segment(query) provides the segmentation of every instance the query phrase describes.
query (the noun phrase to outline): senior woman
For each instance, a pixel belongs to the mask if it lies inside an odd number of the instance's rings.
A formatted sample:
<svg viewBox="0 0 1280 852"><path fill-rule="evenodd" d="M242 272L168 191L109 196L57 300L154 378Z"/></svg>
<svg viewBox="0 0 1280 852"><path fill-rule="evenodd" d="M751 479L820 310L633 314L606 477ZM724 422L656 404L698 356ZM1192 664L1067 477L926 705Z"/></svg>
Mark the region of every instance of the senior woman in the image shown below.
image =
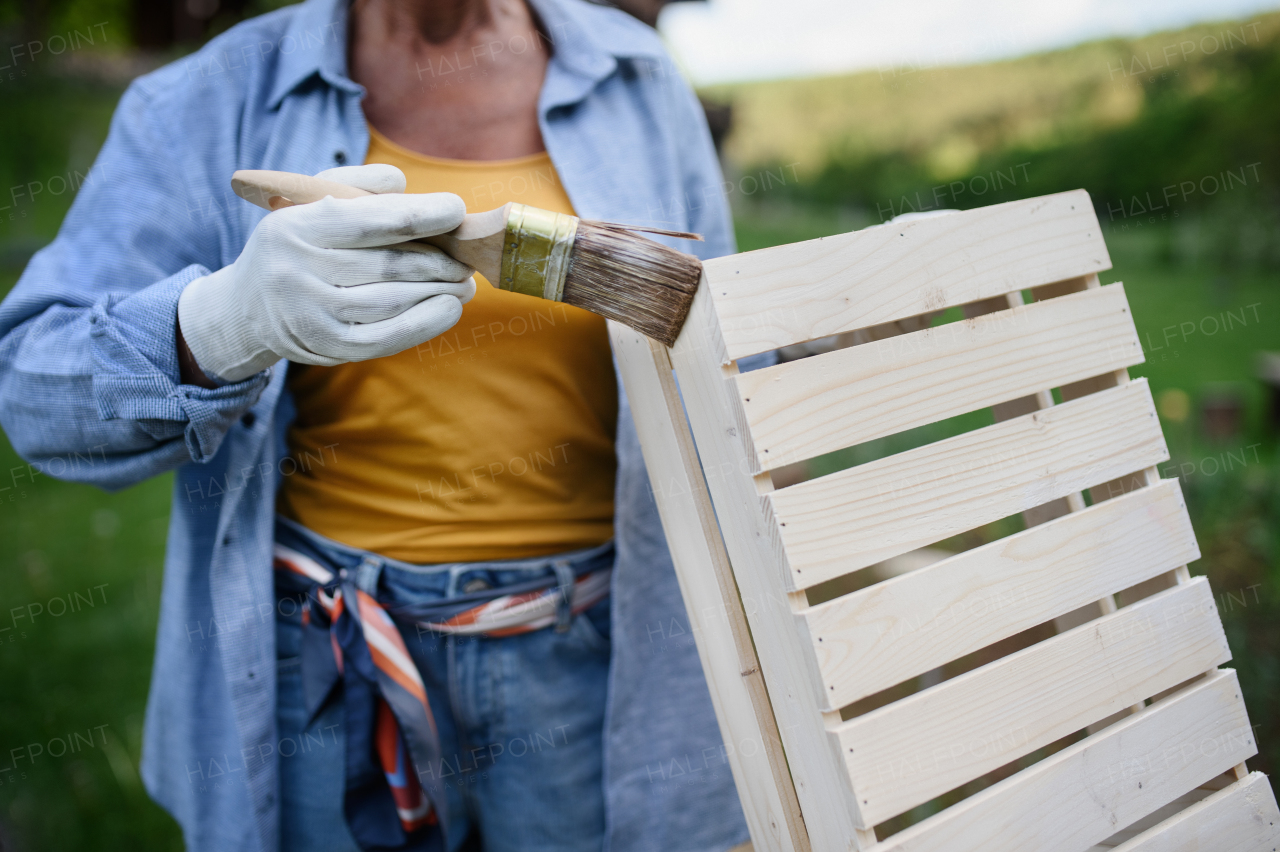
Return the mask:
<svg viewBox="0 0 1280 852"><path fill-rule="evenodd" d="M571 0L310 0L238 25L192 56L136 81L120 101L107 142L55 242L37 255L0 309L0 420L18 451L33 462L96 450L72 476L111 489L176 470L156 656L146 722L142 773L151 795L178 819L190 850L722 850L747 835L652 499L625 396L618 387L603 320L579 310L496 290L439 252L393 249L398 242L455 228L463 214L517 201L585 216L701 232L707 256L734 250L717 164L700 109L651 31L617 11ZM378 194L264 213L230 194L229 175L245 167L322 174Z"/></svg>

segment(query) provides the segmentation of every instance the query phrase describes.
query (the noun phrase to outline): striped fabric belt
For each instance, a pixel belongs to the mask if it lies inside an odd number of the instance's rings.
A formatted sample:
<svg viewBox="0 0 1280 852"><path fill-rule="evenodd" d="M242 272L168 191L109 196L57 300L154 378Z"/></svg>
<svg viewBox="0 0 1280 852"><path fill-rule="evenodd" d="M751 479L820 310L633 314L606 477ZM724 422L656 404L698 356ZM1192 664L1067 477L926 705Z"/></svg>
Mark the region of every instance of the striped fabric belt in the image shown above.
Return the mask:
<svg viewBox="0 0 1280 852"><path fill-rule="evenodd" d="M574 616L608 596L612 569L589 559L576 571L567 562L552 562L556 575L440 601L407 604L381 600L356 586L352 571L339 572L306 554L277 542L273 562L281 588L306 596L302 608L303 639L301 656L303 687L309 725L341 682L347 733L344 811L352 835L362 850L443 850L446 812L441 788L422 786L416 767L432 767L442 758L440 739L422 679L395 622L417 625L438 633L500 637L535 631L553 625L566 630Z"/></svg>

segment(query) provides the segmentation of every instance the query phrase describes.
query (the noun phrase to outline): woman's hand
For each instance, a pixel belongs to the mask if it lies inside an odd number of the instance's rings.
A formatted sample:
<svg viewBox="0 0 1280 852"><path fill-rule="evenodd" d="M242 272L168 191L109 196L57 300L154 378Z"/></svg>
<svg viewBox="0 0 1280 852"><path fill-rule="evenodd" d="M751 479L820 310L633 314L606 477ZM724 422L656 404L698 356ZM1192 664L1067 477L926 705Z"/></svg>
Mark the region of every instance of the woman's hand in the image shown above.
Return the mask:
<svg viewBox="0 0 1280 852"><path fill-rule="evenodd" d="M466 209L461 199L449 193L404 195L405 176L395 167L374 165L332 169L319 175L383 194L356 199L329 199L271 212L258 224L235 263L187 285L178 303L179 348L185 344L202 372L230 382L243 380L283 358L300 363L328 366L390 355L420 344L453 327L476 290L471 269L433 247L419 244L402 245L405 241L446 232L460 225Z"/></svg>

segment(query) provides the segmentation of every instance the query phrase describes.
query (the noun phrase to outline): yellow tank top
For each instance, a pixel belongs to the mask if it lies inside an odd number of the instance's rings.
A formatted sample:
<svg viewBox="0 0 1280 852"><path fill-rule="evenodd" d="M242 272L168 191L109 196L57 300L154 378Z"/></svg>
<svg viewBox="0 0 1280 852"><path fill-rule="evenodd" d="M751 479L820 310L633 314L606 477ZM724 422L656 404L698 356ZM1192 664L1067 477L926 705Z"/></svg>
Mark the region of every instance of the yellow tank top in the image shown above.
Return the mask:
<svg viewBox="0 0 1280 852"><path fill-rule="evenodd" d="M336 541L416 564L525 558L598 545L612 537L617 391L605 321L580 309L495 289L477 274L477 292L453 330L394 356L332 367L291 365L289 379L298 414L287 438L297 466L284 479L277 506L282 514ZM372 129L367 162L394 164L407 175L409 192L453 191L465 200L469 212L481 212L512 200L567 214L574 211L547 154L502 161L460 161L426 157L397 145Z"/></svg>

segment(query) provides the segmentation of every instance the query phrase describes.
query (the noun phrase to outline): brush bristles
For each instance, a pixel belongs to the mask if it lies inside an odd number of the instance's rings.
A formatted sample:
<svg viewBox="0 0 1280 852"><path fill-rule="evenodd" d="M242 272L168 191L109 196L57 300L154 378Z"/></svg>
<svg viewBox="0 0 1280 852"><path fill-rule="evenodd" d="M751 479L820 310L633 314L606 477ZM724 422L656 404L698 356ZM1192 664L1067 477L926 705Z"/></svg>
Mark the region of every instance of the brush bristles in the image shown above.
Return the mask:
<svg viewBox="0 0 1280 852"><path fill-rule="evenodd" d="M564 285L562 301L624 324L668 346L673 345L687 317L701 274L701 263L697 258L624 230L579 222Z"/></svg>

